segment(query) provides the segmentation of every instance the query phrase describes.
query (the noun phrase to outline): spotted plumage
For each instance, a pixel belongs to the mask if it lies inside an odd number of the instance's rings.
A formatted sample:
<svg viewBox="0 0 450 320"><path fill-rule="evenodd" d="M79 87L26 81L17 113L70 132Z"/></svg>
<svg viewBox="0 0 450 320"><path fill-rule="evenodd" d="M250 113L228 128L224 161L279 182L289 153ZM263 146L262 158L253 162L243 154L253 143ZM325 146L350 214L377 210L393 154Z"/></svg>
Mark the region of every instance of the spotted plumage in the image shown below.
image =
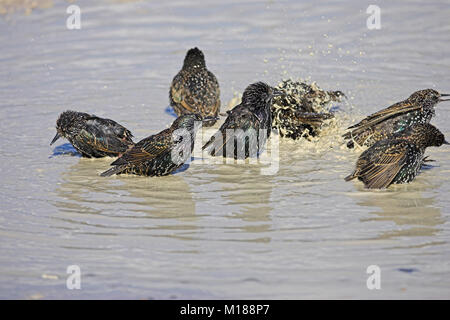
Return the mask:
<svg viewBox="0 0 450 320"><path fill-rule="evenodd" d="M373 189L379 189L386 188L393 183L398 184L411 182L416 176L425 161L430 161L423 157L426 148L432 146L440 147L443 144L449 144L445 140L444 136L437 128L430 124L415 124L408 128L391 136L387 139L378 141L362 153L356 163L356 168L352 174L344 179L347 181L357 178L363 182L366 188Z"/></svg>
<svg viewBox="0 0 450 320"><path fill-rule="evenodd" d="M206 66L204 55L198 48L193 48L187 52L182 69L178 73L174 78L171 85L169 95L170 103L175 112L178 116L185 114L196 113L204 117L210 117L213 119L218 115L220 107L220 93L218 81L214 74L207 69ZM205 126L210 126L214 124L216 120L210 120L204 123Z"/></svg>
<svg viewBox="0 0 450 320"><path fill-rule="evenodd" d="M228 115L225 121L217 132L202 148L207 149L209 154L213 156L218 156L229 157L237 159L244 159L250 157L255 157L262 152L267 138L270 136L272 119L270 109L274 95L279 95L278 91L263 82L258 82L248 86L243 93L242 102L231 110L227 112Z"/></svg>
<svg viewBox="0 0 450 320"><path fill-rule="evenodd" d="M450 96L447 94L441 94L435 90L431 89L425 89L413 93L410 97L403 101L394 104L389 107L367 117L360 122L348 128L350 131L346 133L343 137L350 140L347 144L348 148L353 148L355 143L361 146L370 146L380 140L384 139L392 133L399 132L415 124L424 124L429 123L432 118L435 114L435 109L436 104L442 101L449 101L450 99L442 99L443 96Z"/></svg>
<svg viewBox="0 0 450 320"><path fill-rule="evenodd" d="M171 127L164 130L157 134L148 137L140 141L131 149L124 154L111 164L114 167L102 173L101 176L110 176L114 174L120 174L124 173L149 176L162 176L169 175L184 164L190 157L194 147L195 135L203 118L195 113L189 115L183 115L179 117L172 123ZM209 117L204 120L209 121Z"/></svg>
<svg viewBox="0 0 450 320"><path fill-rule="evenodd" d="M280 136L290 138L295 140L303 137L316 136L319 132L325 120L331 119L335 116L324 108L332 102L340 102L345 95L340 91L325 91L321 89L314 83L310 84L300 81L293 81L289 79L281 82L276 88L285 94L279 97L274 98L271 110L272 114L272 127L278 129Z"/></svg>
<svg viewBox="0 0 450 320"><path fill-rule="evenodd" d="M114 157L119 155L134 145L131 132L113 120L101 118L90 114L72 111L65 111L59 117L56 124L56 128L57 132L50 144L51 145L61 137L66 138L81 155L89 158L94 157L96 158L108 156Z"/></svg>

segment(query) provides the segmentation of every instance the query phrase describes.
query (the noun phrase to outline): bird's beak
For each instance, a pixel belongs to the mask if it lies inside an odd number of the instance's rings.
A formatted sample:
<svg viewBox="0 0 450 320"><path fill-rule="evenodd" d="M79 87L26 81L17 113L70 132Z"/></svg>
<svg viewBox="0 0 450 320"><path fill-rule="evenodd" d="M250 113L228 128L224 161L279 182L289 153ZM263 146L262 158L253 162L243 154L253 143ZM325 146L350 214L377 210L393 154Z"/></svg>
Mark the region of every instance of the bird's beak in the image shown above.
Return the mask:
<svg viewBox="0 0 450 320"><path fill-rule="evenodd" d="M55 136L51 142L50 145L54 144L61 136L58 131Z"/></svg>
<svg viewBox="0 0 450 320"><path fill-rule="evenodd" d="M443 144L450 145L450 143L445 140L444 140Z"/></svg>
<svg viewBox="0 0 450 320"><path fill-rule="evenodd" d="M450 101L450 99L439 99L440 102L445 101ZM441 98L442 97L450 96L450 94L441 94Z"/></svg>

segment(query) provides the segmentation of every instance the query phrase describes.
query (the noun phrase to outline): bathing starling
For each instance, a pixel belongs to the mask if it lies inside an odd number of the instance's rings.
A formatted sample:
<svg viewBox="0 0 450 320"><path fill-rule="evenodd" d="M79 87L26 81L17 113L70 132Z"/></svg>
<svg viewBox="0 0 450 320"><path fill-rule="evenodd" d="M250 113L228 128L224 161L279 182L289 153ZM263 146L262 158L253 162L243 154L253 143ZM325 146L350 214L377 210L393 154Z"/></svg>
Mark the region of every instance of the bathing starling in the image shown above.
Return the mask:
<svg viewBox="0 0 450 320"><path fill-rule="evenodd" d="M281 82L276 88L285 94L284 96L275 98L271 109L272 113L272 127L278 129L280 136L294 139L298 139L302 137L315 136L319 134L321 127L325 120L331 119L335 116L324 108L331 102L340 102L345 95L340 91L325 91L319 88L315 83L309 84L302 81L293 81L289 79Z"/></svg>
<svg viewBox="0 0 450 320"><path fill-rule="evenodd" d="M220 94L219 85L216 77L206 67L204 55L198 48L193 48L187 52L182 69L179 72L173 79L169 93L170 103L174 109L175 113L179 116L184 114L197 113L204 117L211 117L212 120L205 122L203 126L211 126L215 123L220 107Z"/></svg>
<svg viewBox="0 0 450 320"><path fill-rule="evenodd" d="M83 157L91 158L92 157L98 158L108 156L114 157L119 155L134 145L131 132L113 120L101 118L90 114L72 111L65 111L59 117L56 124L56 128L57 132L50 144L51 145L61 137L66 138Z"/></svg>
<svg viewBox="0 0 450 320"><path fill-rule="evenodd" d="M361 146L370 146L376 142L385 138L390 134L404 130L410 126L416 124L420 124L429 123L431 119L435 114L434 106L441 101L449 101L450 99L443 99L440 97L449 96L449 94L441 94L435 90L431 89L425 89L413 93L410 97L403 101L394 104L389 107L367 117L357 124L349 127L350 131L342 136L346 139L351 139L347 144L348 148L353 148L355 143Z"/></svg>
<svg viewBox="0 0 450 320"><path fill-rule="evenodd" d="M161 176L168 175L180 167L189 159L194 148L195 134L199 127L197 121L202 121L202 117L196 114L181 115L172 123L171 127L164 130L157 134L148 137L140 141L131 149L124 154L111 164L114 167L102 173L101 176L110 176L114 174L120 174L124 173L149 176ZM210 121L211 119L205 117L205 121Z"/></svg>
<svg viewBox="0 0 450 320"><path fill-rule="evenodd" d="M393 183L399 184L411 182L416 176L424 162L429 161L423 156L426 148L432 146L440 147L443 144L450 144L445 141L444 135L436 128L432 125L428 124L416 124L406 129L391 136L390 138L378 141L362 153L357 161L355 171L344 180L348 181L357 178L363 182L366 188L373 189L377 189L386 188Z"/></svg>
<svg viewBox="0 0 450 320"><path fill-rule="evenodd" d="M266 140L270 135L272 122L270 109L272 102L273 96L280 94L277 90L262 82L258 82L248 86L243 93L242 102L231 110L227 112L228 116L216 134L203 146L203 150L208 148L208 153L213 156L233 157L236 159L245 159L249 157L255 157L259 155L264 147ZM229 148L227 153L227 147Z"/></svg>

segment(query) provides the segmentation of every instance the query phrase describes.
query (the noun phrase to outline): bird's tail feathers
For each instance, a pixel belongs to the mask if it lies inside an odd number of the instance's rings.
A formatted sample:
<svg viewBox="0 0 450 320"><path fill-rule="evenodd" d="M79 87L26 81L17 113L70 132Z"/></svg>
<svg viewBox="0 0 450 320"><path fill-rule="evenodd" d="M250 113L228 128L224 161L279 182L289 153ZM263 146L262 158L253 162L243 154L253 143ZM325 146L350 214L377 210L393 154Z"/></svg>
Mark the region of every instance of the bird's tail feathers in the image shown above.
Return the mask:
<svg viewBox="0 0 450 320"><path fill-rule="evenodd" d="M210 137L212 138L206 143L205 144L202 148L202 150L204 150L208 148L214 141L215 140L214 137Z"/></svg>
<svg viewBox="0 0 450 320"><path fill-rule="evenodd" d="M357 172L355 170L353 173L343 179L345 179L345 181L349 181L354 179L358 176L356 176Z"/></svg>
<svg viewBox="0 0 450 320"><path fill-rule="evenodd" d="M104 177L108 177L121 172L125 169L125 166L116 166L109 169L108 170L101 173L100 176Z"/></svg>
<svg viewBox="0 0 450 320"><path fill-rule="evenodd" d="M329 119L334 118L334 114L330 113L315 113L303 112L299 112L294 115L295 119L301 123L306 123L308 124L317 126L322 124L322 122Z"/></svg>
<svg viewBox="0 0 450 320"><path fill-rule="evenodd" d="M341 136L344 137L346 139L350 139L352 136L352 132L351 131L347 132Z"/></svg>

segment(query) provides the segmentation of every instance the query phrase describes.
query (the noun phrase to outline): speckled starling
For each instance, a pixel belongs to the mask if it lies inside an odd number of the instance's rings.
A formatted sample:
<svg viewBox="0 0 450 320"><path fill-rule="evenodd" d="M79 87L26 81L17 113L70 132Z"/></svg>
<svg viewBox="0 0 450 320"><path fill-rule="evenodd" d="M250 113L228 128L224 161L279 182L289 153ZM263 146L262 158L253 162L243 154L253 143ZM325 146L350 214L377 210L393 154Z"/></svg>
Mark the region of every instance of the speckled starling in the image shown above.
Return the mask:
<svg viewBox="0 0 450 320"><path fill-rule="evenodd" d="M319 88L315 83L309 84L302 81L295 81L288 79L281 82L276 88L285 94L281 97L275 98L271 109L272 113L272 127L278 129L281 137L287 137L295 140L304 137L314 136L318 135L324 121L333 118L334 114L325 109L327 105L333 102L341 102L345 95L340 91L326 91Z"/></svg>
<svg viewBox="0 0 450 320"><path fill-rule="evenodd" d="M425 161L430 161L423 157L426 148L432 146L440 147L443 144L449 144L445 139L443 134L437 128L430 124L415 124L404 130L374 144L362 153L357 161L356 168L354 172L344 179L347 181L357 178L363 182L366 188L373 189L379 189L386 188L393 183L398 184L411 182L416 176Z"/></svg>
<svg viewBox="0 0 450 320"><path fill-rule="evenodd" d="M164 176L172 173L190 159L194 146L196 132L200 126L199 123L202 119L201 115L193 114L179 116L172 124L171 127L164 130L154 135L148 137L140 141L131 149L124 154L111 164L114 167L102 173L101 176L110 176L114 174L120 174L124 173L149 176ZM204 121L210 121L211 119L205 117Z"/></svg>
<svg viewBox="0 0 450 320"><path fill-rule="evenodd" d="M436 104L442 101L449 101L450 99L441 99L445 96L450 96L449 94L441 94L435 90L431 89L425 89L413 93L410 97L403 101L394 104L389 107L367 117L360 122L348 128L352 131L346 132L343 137L350 140L347 144L348 148L353 148L355 143L361 146L370 146L376 142L385 138L391 134L404 130L412 125L429 123L431 119L435 114L435 109Z"/></svg>
<svg viewBox="0 0 450 320"><path fill-rule="evenodd" d="M72 111L65 111L59 117L56 124L56 128L57 132L50 144L51 145L61 137L66 138L81 155L89 158L94 157L96 158L108 156L115 157L126 151L134 145L132 138L133 136L130 131L113 120L101 118L90 114Z"/></svg>
<svg viewBox="0 0 450 320"><path fill-rule="evenodd" d="M218 156L229 157L237 159L245 159L249 157L255 157L259 155L264 147L266 140L270 135L272 122L270 109L272 102L273 96L280 94L277 90L262 82L258 82L248 86L243 93L242 102L231 110L226 112L228 115L225 121L217 132L202 148L207 149L209 154L213 156Z"/></svg>
<svg viewBox="0 0 450 320"><path fill-rule="evenodd" d="M187 52L182 69L179 72L173 79L169 93L170 103L175 112L178 116L185 114L196 113L204 117L216 118L219 112L220 106L220 93L219 86L216 76L206 68L204 54L197 48L193 48ZM206 126L212 126L216 120L209 120L202 125Z"/></svg>

